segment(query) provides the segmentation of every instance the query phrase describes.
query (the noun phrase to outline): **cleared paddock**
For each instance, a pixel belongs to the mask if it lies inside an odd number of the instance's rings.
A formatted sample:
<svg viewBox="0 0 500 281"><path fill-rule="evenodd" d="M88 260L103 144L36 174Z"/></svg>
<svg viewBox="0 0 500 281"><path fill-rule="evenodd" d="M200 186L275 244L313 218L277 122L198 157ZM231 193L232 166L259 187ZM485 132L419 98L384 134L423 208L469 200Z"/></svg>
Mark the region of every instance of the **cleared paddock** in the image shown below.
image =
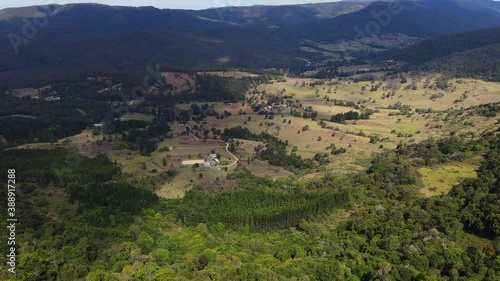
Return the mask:
<svg viewBox="0 0 500 281"><path fill-rule="evenodd" d="M181 164L184 166L191 165L199 164L202 165L205 163L205 160L201 159L203 160L183 160Z"/></svg>

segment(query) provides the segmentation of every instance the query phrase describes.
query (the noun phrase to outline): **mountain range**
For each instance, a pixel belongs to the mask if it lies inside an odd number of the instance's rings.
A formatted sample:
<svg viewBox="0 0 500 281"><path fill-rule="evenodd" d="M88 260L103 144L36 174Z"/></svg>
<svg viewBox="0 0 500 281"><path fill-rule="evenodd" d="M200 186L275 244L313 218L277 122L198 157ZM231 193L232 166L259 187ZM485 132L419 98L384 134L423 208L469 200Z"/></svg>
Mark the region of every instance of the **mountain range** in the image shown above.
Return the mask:
<svg viewBox="0 0 500 281"><path fill-rule="evenodd" d="M197 11L160 9L152 7L123 7L89 4L54 5L4 9L0 11L0 43L0 79L5 86L39 84L51 79L71 79L87 75L110 74L124 74L142 72L147 65L158 65L163 68L192 70L230 68L256 69L300 65L311 61L322 62L373 51L384 51L401 48L430 37L500 26L500 3L488 0L406 0L402 1L344 1L331 3L277 6L230 7ZM393 39L391 44L376 43L366 38L376 38L383 41L388 35ZM352 48L337 48L342 41L360 47Z"/></svg>

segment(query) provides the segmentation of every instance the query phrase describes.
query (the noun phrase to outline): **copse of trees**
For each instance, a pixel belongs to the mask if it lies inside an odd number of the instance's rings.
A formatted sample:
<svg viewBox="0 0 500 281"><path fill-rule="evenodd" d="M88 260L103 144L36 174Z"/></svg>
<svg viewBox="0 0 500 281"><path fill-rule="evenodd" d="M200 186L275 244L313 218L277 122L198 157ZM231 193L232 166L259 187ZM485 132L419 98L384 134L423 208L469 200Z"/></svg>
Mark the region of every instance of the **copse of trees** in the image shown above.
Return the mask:
<svg viewBox="0 0 500 281"><path fill-rule="evenodd" d="M490 147L497 150L490 150L485 156L485 160L478 170L478 178L466 180L462 183L453 187L450 193L450 197L459 199L460 204L459 211L459 217L464 225L465 229L471 231L480 235L492 238L500 236L500 176L500 156L498 150L500 147L500 137L497 135L496 139L492 139L493 143L490 143Z"/></svg>
<svg viewBox="0 0 500 281"><path fill-rule="evenodd" d="M264 140L264 136L263 134L259 135L253 133L247 128L240 126L236 126L238 127L229 128L225 128L222 134L221 135L222 140L227 142L231 139L235 139L235 138L248 140L255 141L262 141Z"/></svg>
<svg viewBox="0 0 500 281"><path fill-rule="evenodd" d="M298 173L301 171L304 172L310 169L313 169L316 165L312 159L304 159L299 155L295 153L288 154L286 147L284 144L273 142L268 142L263 149L255 151L261 160L268 161L272 165L276 166L283 167L288 170Z"/></svg>
<svg viewBox="0 0 500 281"><path fill-rule="evenodd" d="M158 197L151 192L143 188L139 188L130 184L121 182L111 183L107 183L95 182L95 183L80 185L82 184L73 184L68 186L67 191L69 195L70 204L71 203L79 202L81 208L88 210L99 208L103 208L102 211L110 215L115 212L122 213L136 214L143 209L158 203Z"/></svg>
<svg viewBox="0 0 500 281"><path fill-rule="evenodd" d="M0 134L5 137L9 144L3 146L9 146L37 142L53 142L79 133L84 129L97 123L109 116L111 111L109 104L94 101L90 101L67 98L58 101L50 102L19 99L11 96L3 96L0 105Z"/></svg>
<svg viewBox="0 0 500 281"><path fill-rule="evenodd" d="M196 76L196 93L195 91L196 100L205 101L223 101L236 102L244 99L245 92L249 90L252 80L248 78L238 79L204 74Z"/></svg>
<svg viewBox="0 0 500 281"><path fill-rule="evenodd" d="M105 129L105 133L110 134L120 134L127 131L135 129L142 129L147 127L149 122L141 120L129 120L125 121L119 120L113 120Z"/></svg>
<svg viewBox="0 0 500 281"><path fill-rule="evenodd" d="M496 117L500 112L500 102L496 102L498 103L491 103L477 106L477 107L472 108L472 112L484 117L490 117L488 118Z"/></svg>
<svg viewBox="0 0 500 281"><path fill-rule="evenodd" d="M38 118L24 117L15 117L7 116L5 117L0 117L0 135L3 135L8 142L12 142L14 144L23 144L37 141L42 142L55 142L58 138L42 119Z"/></svg>
<svg viewBox="0 0 500 281"><path fill-rule="evenodd" d="M348 111L350 112L336 114L331 117L331 122L333 122L343 124L348 120L358 120L362 119L366 120L370 118L370 114L368 113L361 113L352 111Z"/></svg>
<svg viewBox="0 0 500 281"><path fill-rule="evenodd" d="M299 188L299 183L293 182L287 189L283 189L280 182L254 176L245 169L240 169L229 175L232 180L236 180L241 189L234 193L224 192L209 194L197 189L187 192L181 203L174 208L178 219L185 224L195 226L200 223L204 223L210 226L220 223L229 228L240 229L247 227L253 231L272 229L279 229L298 226L300 221L304 219L312 219L318 215L328 213L335 209L347 207L351 201L351 196L348 190L333 185L334 178L328 176L308 183Z"/></svg>
<svg viewBox="0 0 500 281"><path fill-rule="evenodd" d="M52 183L61 186L65 186L69 183L76 183L83 184L93 182L105 182L110 180L119 174L119 170L106 155L100 154L92 158L85 157L73 152L61 148L52 150L29 150L23 149L9 150L0 152L0 168L11 169L16 169L18 176L23 178L23 184L33 183L40 187L45 187Z"/></svg>
<svg viewBox="0 0 500 281"><path fill-rule="evenodd" d="M163 141L165 134L170 131L170 127L166 121L164 117L157 117L152 123L148 125L146 129L134 129L122 134L122 140L129 143L129 148L134 150L138 150L142 155L148 155L154 151L155 151L159 142Z"/></svg>

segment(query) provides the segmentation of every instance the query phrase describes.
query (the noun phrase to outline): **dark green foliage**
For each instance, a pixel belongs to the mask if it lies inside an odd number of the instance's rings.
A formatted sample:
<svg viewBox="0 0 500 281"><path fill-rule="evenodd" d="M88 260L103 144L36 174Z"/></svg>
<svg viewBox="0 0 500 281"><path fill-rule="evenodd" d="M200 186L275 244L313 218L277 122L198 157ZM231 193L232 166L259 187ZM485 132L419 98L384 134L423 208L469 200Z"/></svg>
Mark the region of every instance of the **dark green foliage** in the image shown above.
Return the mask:
<svg viewBox="0 0 500 281"><path fill-rule="evenodd" d="M390 185L394 184L399 185L408 185L413 184L416 182L415 178L411 175L410 171L410 167L408 163L394 162L396 163L387 163L383 160L382 162L378 159L372 162L372 166L368 169L367 174L376 182L381 184L384 183Z"/></svg>
<svg viewBox="0 0 500 281"><path fill-rule="evenodd" d="M411 172L411 165L429 165L454 161L460 161L476 153L486 152L485 159L478 171L478 179L468 179L453 188L447 198L423 201L428 207L434 204L441 205L442 212L448 212L453 215L456 222L461 221L465 229L487 237L494 237L500 235L500 219L498 215L500 211L500 190L499 186L500 170L499 152L500 148L500 135L493 133L487 133L477 140L466 142L457 137L438 140L429 139L421 143L408 146L399 146L395 153L397 157L393 159L392 163L386 161L392 157L387 154L383 154L376 158L367 172L376 184L383 184L389 192L394 192L393 188L387 188L395 184L400 185L414 184L415 180ZM450 224L442 221L443 216L432 218L439 220L434 224L445 226ZM398 196L402 196L406 191L402 190ZM406 159L413 159L411 164Z"/></svg>
<svg viewBox="0 0 500 281"><path fill-rule="evenodd" d="M67 150L61 149L53 150L14 150L2 151L0 154L0 168L5 170L10 169L16 169L17 173L23 180L23 184L33 183L39 186L46 186L51 183L62 185L72 182L85 184L95 182L105 182L110 180L114 177L119 174L119 169L104 155L99 155L93 158L88 158Z"/></svg>
<svg viewBox="0 0 500 281"><path fill-rule="evenodd" d="M48 124L44 124L43 120L37 118L33 118L15 117L5 116L0 118L0 134L4 136L7 141L17 143L19 144L32 142L36 140L43 142L51 142L57 140L57 137L53 135L53 134L49 128Z"/></svg>
<svg viewBox="0 0 500 281"><path fill-rule="evenodd" d="M481 116L486 117L491 117L489 118L496 117L500 111L500 103L489 103L491 104L486 104L482 105L472 108L472 112Z"/></svg>
<svg viewBox="0 0 500 281"><path fill-rule="evenodd" d="M141 209L149 207L153 204L158 202L158 198L149 191L142 188L138 188L129 184L123 183L112 183L96 184L81 185L75 184L68 187L69 198L71 203L78 202L82 204L86 208L91 209L99 207L103 207L108 208L114 211L121 212L138 213Z"/></svg>
<svg viewBox="0 0 500 281"><path fill-rule="evenodd" d="M86 128L100 122L106 116L110 113L109 105L101 102L80 100L74 100L70 98L52 102L36 101L19 99L8 96L2 96L0 104L0 135L4 135L10 146L14 144L22 144L36 142L54 142L62 138L68 137L79 133Z"/></svg>
<svg viewBox="0 0 500 281"><path fill-rule="evenodd" d="M432 71L445 73L450 76L482 79L488 81L500 81L499 56L500 58L500 28L496 28L486 29L455 34L445 35L428 39L393 54L384 54L383 57L388 58L393 58L410 63L403 68L406 71L410 70L427 72Z"/></svg>
<svg viewBox="0 0 500 281"><path fill-rule="evenodd" d="M346 2L348 3L326 3L322 5L298 5L276 6L265 6L238 8L233 7L229 8L218 8L198 11L197 14L214 20L219 20L222 15L224 20L233 23L255 27L266 28L270 26L291 27L311 21L317 20L320 15L323 16L333 17L341 14L358 10L364 7L364 5L354 5L354 3Z"/></svg>
<svg viewBox="0 0 500 281"><path fill-rule="evenodd" d="M349 203L349 196L346 190L332 191L297 192L263 191L256 190L252 191L242 191L234 193L224 193L208 194L198 191L191 191L186 194L180 207L176 210L178 219L188 225L195 225L199 223L214 224L221 222L227 227L236 228L248 227L252 230L259 230L273 228L283 228L295 226L299 223L300 219L307 218L344 206Z"/></svg>
<svg viewBox="0 0 500 281"><path fill-rule="evenodd" d="M132 220L132 215L137 215L142 208L153 206L158 202L158 197L145 189L118 182L108 183L113 179L119 179L119 170L104 154L90 158L62 149L53 150L10 150L0 152L0 170L16 169L16 218L23 222L16 225L18 236L18 245L34 239L43 243L33 245L37 250L26 252L19 252L20 258L19 262L24 268L17 273L21 280L51 280L57 277L73 279L86 276L89 271L89 265L97 259L100 252L114 239L122 239L125 235L124 225L128 225ZM53 258L65 263L49 264L47 258L49 248ZM1 173L0 179L6 183L6 173ZM2 191L0 198L4 203L6 193ZM6 251L6 244L1 246L2 251ZM73 206L69 201L74 202Z"/></svg>
<svg viewBox="0 0 500 281"><path fill-rule="evenodd" d="M359 112L349 111L350 112L336 114L331 117L331 122L339 123L341 124L345 124L345 121L350 120L358 120L369 119L370 114L368 113L362 113L360 114Z"/></svg>
<svg viewBox="0 0 500 281"><path fill-rule="evenodd" d="M500 81L500 69L499 65L500 61L500 44L494 44L464 52L456 53L427 63L416 69L427 72L429 71L445 73L450 76L460 78L462 77L480 79L487 81Z"/></svg>
<svg viewBox="0 0 500 281"><path fill-rule="evenodd" d="M109 134L121 133L134 129L141 129L147 127L148 123L148 122L140 120L130 120L126 121L114 120L106 129L106 133Z"/></svg>
<svg viewBox="0 0 500 281"><path fill-rule="evenodd" d="M235 138L248 140L255 141L260 141L264 140L263 137L264 135L259 136L259 135L253 133L247 128L245 128L241 126L236 126L238 127L228 128L224 129L224 131L221 135L221 139L227 142L231 139Z"/></svg>
<svg viewBox="0 0 500 281"><path fill-rule="evenodd" d="M196 75L196 85L197 85L195 93L197 100L206 101L223 101L236 102L244 99L244 94L249 88L251 80L247 79L240 79L223 77L211 75Z"/></svg>
<svg viewBox="0 0 500 281"><path fill-rule="evenodd" d="M432 138L417 144L407 145L399 145L396 151L396 155L412 158L415 166L421 163L428 165L439 163L444 163L452 161L460 161L464 159L473 152L477 152L482 146L481 141L477 143L470 142L468 143L456 136L448 138L436 140Z"/></svg>
<svg viewBox="0 0 500 281"><path fill-rule="evenodd" d="M478 30L461 33L443 35L427 39L415 45L391 54L391 57L405 61L416 65L436 59L445 57L454 53L462 52L489 45L499 43L500 41L500 28L496 27L497 28Z"/></svg>
<svg viewBox="0 0 500 281"><path fill-rule="evenodd" d="M123 136L122 140L128 142L131 149L137 150L144 155L148 155L157 149L157 144L163 140L166 133L170 132L170 127L166 119L158 117L145 129L133 129L129 131Z"/></svg>
<svg viewBox="0 0 500 281"><path fill-rule="evenodd" d="M387 12L390 4L383 2L366 3L346 2L297 7L236 8L201 11L161 10L150 7L112 7L89 5L53 6L57 11L49 18L58 26L43 27L43 36L38 36L26 44L20 44L18 54L13 51L7 36L11 32L18 34L34 11L30 10L0 18L0 36L7 39L0 42L0 48L5 51L0 60L2 67L0 74L0 90L22 86L41 86L57 81L65 81L85 78L89 76L131 76L143 71L150 61L152 69L157 65L173 70L184 69L196 71L202 69L239 68L253 69L284 68L305 69L304 60L318 62L327 58L320 52L305 52L298 49L309 41L318 42L333 43L343 39L351 40L360 36L359 31L379 36L378 28L381 33L403 34L423 38L430 36L496 26L498 21L498 5L492 1L481 1L481 5L468 5L468 1L449 1L436 3L429 1L403 1L391 9L402 11L390 15L390 24L386 24L382 14L382 27L372 13ZM348 49L341 55L359 57L353 60L340 60L334 63L359 63L370 54ZM218 60L226 56L231 58L229 62L223 65ZM87 14L95 15L92 24L88 24ZM374 48L387 47L376 43L372 43ZM135 86L142 84L142 74ZM421 21L422 15L426 15L426 21ZM203 20L207 16L216 20Z"/></svg>
<svg viewBox="0 0 500 281"><path fill-rule="evenodd" d="M478 171L478 178L466 180L461 184L454 187L450 193L450 197L460 199L460 217L466 229L481 235L493 238L500 235L500 157L499 153L500 147L500 137L497 135L490 144L492 150L485 155L485 160Z"/></svg>
<svg viewBox="0 0 500 281"><path fill-rule="evenodd" d="M421 145L401 146L395 151L387 151L375 157L367 172L354 173L347 176L327 175L320 179L298 179L293 176L275 180L255 177L248 170L238 169L228 175L238 188L234 192L206 193L196 189L189 191L183 200L165 200L158 206L156 197L139 188L115 181L102 183L68 183L68 195L75 203L62 202L56 220L46 215L46 207L37 207L35 194L46 196L38 189L22 195L19 208L23 210L19 239L26 242L20 254L19 280L77 279L81 278L119 280L129 278L153 280L189 280L217 278L221 280L257 279L261 280L305 278L320 280L454 280L497 280L500 272L498 242L464 233L462 229L492 238L498 235L498 189L500 137L491 132L472 141L456 138L424 141ZM477 179L467 181L453 188L451 194L426 198L416 195L414 166L453 161L458 157L467 157L472 150L474 155L485 155L485 160L479 169ZM55 159L66 159L67 155L62 149L43 153L35 150L32 155L41 166ZM28 173L18 173L30 180L41 167L19 160L16 165L26 165ZM2 151L2 160L12 161L11 157L22 158L27 151ZM94 159L83 159L102 168L111 164L101 156ZM81 168L96 174L89 162ZM149 205L155 209L138 209Z"/></svg>
<svg viewBox="0 0 500 281"><path fill-rule="evenodd" d="M359 39L371 35L378 36L382 33L402 33L412 36L423 38L445 34L498 26L498 13L491 13L485 12L495 8L481 5L475 5L469 6L462 1L440 1L436 2L424 1L408 1L394 2L397 4L376 1L368 5L365 9L331 19L325 19L318 22L309 22L296 29L297 33L307 38L315 40L334 40L340 38L351 39ZM488 6L490 1L480 1ZM498 5L492 1L494 7L498 9ZM391 17L387 24L386 15ZM420 20L424 14L426 21ZM469 24L458 24L465 21ZM392 14L388 11L398 11Z"/></svg>
<svg viewBox="0 0 500 281"><path fill-rule="evenodd" d="M265 148L258 152L259 157L261 160L268 161L271 165L283 167L289 170L297 172L306 170L311 169L315 167L315 162L311 159L304 159L299 155L295 153L288 154L285 145L281 143L270 142L266 144Z"/></svg>

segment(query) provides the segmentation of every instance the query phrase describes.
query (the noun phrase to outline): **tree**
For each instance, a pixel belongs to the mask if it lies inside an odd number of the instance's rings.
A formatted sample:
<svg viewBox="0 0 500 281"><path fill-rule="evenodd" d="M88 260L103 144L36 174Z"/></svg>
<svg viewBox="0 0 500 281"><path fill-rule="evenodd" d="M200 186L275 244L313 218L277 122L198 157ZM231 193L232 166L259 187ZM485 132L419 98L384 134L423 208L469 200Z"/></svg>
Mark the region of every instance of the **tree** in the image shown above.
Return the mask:
<svg viewBox="0 0 500 281"><path fill-rule="evenodd" d="M277 125L276 124L275 128L278 134L278 136L281 130L281 126Z"/></svg>
<svg viewBox="0 0 500 281"><path fill-rule="evenodd" d="M167 249L161 248L154 251L153 252L153 256L158 264L161 266L163 266L167 265L171 262L170 257L170 253Z"/></svg>
<svg viewBox="0 0 500 281"><path fill-rule="evenodd" d="M136 241L140 248L141 246L142 253L146 254L150 252L151 252L152 248L154 244L154 240L149 234L149 233L142 231L139 235Z"/></svg>

